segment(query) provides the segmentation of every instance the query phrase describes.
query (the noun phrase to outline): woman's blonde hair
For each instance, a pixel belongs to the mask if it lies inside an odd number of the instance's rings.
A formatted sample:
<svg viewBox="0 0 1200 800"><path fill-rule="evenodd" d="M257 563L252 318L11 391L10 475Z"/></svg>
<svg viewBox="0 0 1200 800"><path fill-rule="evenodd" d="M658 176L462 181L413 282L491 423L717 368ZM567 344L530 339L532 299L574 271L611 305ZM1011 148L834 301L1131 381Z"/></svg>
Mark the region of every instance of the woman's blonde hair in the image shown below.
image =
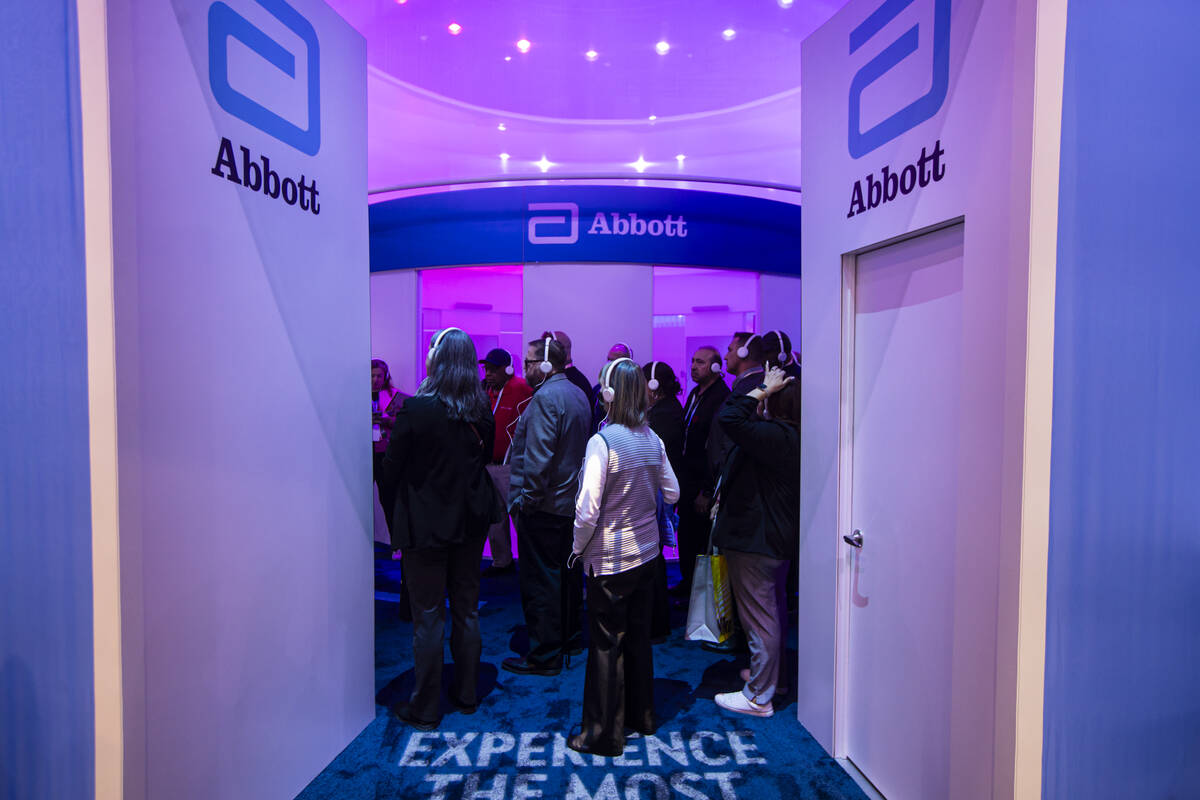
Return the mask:
<svg viewBox="0 0 1200 800"><path fill-rule="evenodd" d="M605 397L612 396L612 401L605 400L607 406L609 422L631 428L638 428L645 425L648 402L646 380L641 369L631 359L623 358L610 363L602 373L602 392L606 389L611 390L611 395L605 393Z"/></svg>

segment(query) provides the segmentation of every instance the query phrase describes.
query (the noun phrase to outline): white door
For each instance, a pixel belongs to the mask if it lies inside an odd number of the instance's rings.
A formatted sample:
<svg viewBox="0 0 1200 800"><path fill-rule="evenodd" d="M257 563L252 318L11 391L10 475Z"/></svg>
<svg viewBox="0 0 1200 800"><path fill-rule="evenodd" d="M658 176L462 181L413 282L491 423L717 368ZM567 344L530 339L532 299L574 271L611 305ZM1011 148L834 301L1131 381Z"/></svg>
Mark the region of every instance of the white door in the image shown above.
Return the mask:
<svg viewBox="0 0 1200 800"><path fill-rule="evenodd" d="M959 538L958 479L963 353L963 225L958 224L858 256L854 273L852 471L850 509L851 529L861 535L861 548L843 547L850 560L845 709L847 755L888 800L936 800L950 797L963 783L952 779L952 723L955 674L955 564Z"/></svg>

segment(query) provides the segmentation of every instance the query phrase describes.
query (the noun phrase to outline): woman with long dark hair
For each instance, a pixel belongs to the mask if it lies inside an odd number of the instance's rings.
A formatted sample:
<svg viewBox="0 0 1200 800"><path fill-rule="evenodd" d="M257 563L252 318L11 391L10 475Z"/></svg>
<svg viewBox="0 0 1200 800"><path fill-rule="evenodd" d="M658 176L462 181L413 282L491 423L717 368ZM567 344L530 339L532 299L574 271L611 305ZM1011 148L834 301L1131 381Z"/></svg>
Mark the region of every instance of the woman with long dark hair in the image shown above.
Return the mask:
<svg viewBox="0 0 1200 800"><path fill-rule="evenodd" d="M668 503L677 502L679 489L662 441L646 424L647 390L643 372L627 357L610 362L601 374L601 395L607 409L608 425L588 441L577 499L571 563L582 563L587 584L591 637L586 670L581 732L568 738L568 746L577 751L616 757L624 752L625 726L649 736L656 728L653 698L653 663L650 628L655 562L660 557L656 499L660 490Z"/></svg>
<svg viewBox="0 0 1200 800"><path fill-rule="evenodd" d="M731 395L718 413L718 421L733 446L727 455L717 484L716 513L712 535L713 543L726 558L740 621L746 632L751 653L751 667L742 673L744 684L742 690L716 695L715 702L725 710L767 718L773 714L772 697L778 692L783 650L783 631L787 616L785 585L789 562L797 556L799 529L800 435L800 384L776 366L767 370L760 384L745 395ZM761 400L766 412L764 419L757 414Z"/></svg>
<svg viewBox="0 0 1200 800"><path fill-rule="evenodd" d="M450 647L455 669L449 693L451 703L466 714L476 710L476 686L481 650L478 616L479 568L488 525L504 510L485 468L493 447L494 425L487 398L479 384L476 349L467 334L457 328L447 328L434 337L427 358L427 375L416 395L405 401L395 418L384 463L385 479L394 490L392 547L403 551L413 622L413 648L415 683L410 702L395 709L396 716L422 730L434 729L440 721L445 601L448 595L452 624Z"/></svg>

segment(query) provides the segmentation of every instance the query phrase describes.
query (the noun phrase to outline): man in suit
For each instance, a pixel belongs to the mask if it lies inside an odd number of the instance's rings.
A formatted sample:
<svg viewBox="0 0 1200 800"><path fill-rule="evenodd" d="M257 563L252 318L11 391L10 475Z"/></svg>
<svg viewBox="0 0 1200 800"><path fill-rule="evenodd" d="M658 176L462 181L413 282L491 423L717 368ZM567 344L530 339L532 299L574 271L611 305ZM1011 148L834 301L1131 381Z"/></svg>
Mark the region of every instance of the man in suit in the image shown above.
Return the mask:
<svg viewBox="0 0 1200 800"><path fill-rule="evenodd" d="M565 568L572 546L578 477L591 427L591 406L586 394L565 375L569 357L561 340L547 335L528 344L524 360L525 379L535 391L532 400L517 422L512 442L509 510L516 515L521 596L530 639L530 650L525 657L504 659L503 669L519 674L556 675L561 671L563 656L581 650L582 574Z"/></svg>
<svg viewBox="0 0 1200 800"><path fill-rule="evenodd" d="M695 386L689 394L684 407L684 437L681 468L678 474L681 490L677 510L680 522L678 538L681 580L672 590L672 594L687 597L690 593L696 557L706 549L711 526L709 511L714 481L707 453L707 442L716 412L730 392L723 379L721 357L716 348L706 346L698 349L693 356L690 373Z"/></svg>

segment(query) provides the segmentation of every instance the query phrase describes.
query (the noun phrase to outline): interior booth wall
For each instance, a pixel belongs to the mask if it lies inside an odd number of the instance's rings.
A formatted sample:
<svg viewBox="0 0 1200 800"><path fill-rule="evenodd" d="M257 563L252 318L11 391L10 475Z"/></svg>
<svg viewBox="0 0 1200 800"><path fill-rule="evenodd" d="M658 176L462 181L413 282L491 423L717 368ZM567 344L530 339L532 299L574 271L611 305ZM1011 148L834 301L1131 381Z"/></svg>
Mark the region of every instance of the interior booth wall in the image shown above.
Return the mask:
<svg viewBox="0 0 1200 800"><path fill-rule="evenodd" d="M368 378L369 357L365 136L365 41L319 0L211 3L115 0L108 4L111 89L125 723L125 798L253 798L294 796L374 717Z"/></svg>
<svg viewBox="0 0 1200 800"><path fill-rule="evenodd" d="M0 389L0 644L0 797L19 799L73 800L92 796L94 790L92 525L90 509L87 320L85 286L83 154L75 2L37 4L0 4L0 29L13 32L0 51L0 186L0 258L7 287L0 294L0 362L5 368Z"/></svg>
<svg viewBox="0 0 1200 800"><path fill-rule="evenodd" d="M1055 195L1059 216L1054 392L1045 692L1044 797L1188 797L1200 792L1200 686L1196 679L1200 648L1196 611L1200 606L1200 497L1194 487L1200 468L1200 425L1196 411L1200 393L1200 332L1193 307L1200 292L1195 239L1195 190L1200 173L1191 157L1200 116L1194 101L1200 93L1200 53L1193 42L1200 15L1195 5L1163 2L1134 5L1107 1L1070 4L1066 17L1066 65L1063 95L1061 191Z"/></svg>
<svg viewBox="0 0 1200 800"><path fill-rule="evenodd" d="M1031 642L1040 647L1036 615L1018 638L1027 321L1036 3L1021 0L921 0L911 3L852 0L803 46L802 183L805 189L802 248L804 265L803 320L804 363L799 632L802 647L798 695L799 720L835 755L852 757L848 716L854 692L870 690L847 680L856 653L847 650L849 620L870 610L872 575L886 565L870 560L883 536L915 537L922 531L866 531L863 551L855 551L841 539L852 530L851 466L853 437L851 360L842 338L853 331L854 255L961 219L964 226L960 296L961 334L946 348L960 348L956 475L942 502L953 533L949 650L916 658L947 659L950 678L937 700L949 709L936 730L949 730L949 752L927 753L923 797L1012 797L1016 743L1018 650ZM923 454L918 447L894 480L921 486ZM924 303L920 276L900 292L906 305ZM859 377L860 383L887 369L906 369L885 357L876 371ZM901 652L895 662L877 667L886 672L906 669ZM934 576L909 575L914 585Z"/></svg>

